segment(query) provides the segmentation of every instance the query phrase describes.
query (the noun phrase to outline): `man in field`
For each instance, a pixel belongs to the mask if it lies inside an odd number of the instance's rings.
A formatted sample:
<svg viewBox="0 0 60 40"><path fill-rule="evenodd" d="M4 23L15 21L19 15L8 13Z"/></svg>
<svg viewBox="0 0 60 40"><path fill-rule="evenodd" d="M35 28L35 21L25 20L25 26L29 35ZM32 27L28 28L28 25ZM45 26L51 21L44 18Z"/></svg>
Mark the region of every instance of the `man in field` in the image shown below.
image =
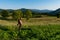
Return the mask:
<svg viewBox="0 0 60 40"><path fill-rule="evenodd" d="M22 23L21 19L22 18L18 19L18 24L17 24L19 27L19 31L21 29Z"/></svg>

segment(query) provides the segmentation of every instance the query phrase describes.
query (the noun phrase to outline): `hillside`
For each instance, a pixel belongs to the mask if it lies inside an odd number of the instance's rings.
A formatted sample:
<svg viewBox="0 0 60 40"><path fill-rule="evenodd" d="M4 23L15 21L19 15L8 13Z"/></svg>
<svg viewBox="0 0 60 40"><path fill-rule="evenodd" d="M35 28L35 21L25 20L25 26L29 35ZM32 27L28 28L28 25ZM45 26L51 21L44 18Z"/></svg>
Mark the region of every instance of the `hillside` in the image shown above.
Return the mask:
<svg viewBox="0 0 60 40"><path fill-rule="evenodd" d="M60 13L60 8L57 9L57 10L50 12L50 15L57 15L55 14Z"/></svg>
<svg viewBox="0 0 60 40"><path fill-rule="evenodd" d="M59 8L55 10L50 10L46 9L42 10L36 9L29 9L30 10L35 13L48 13L50 15L57 15L55 14L60 13L60 8ZM14 11L13 9L4 9L8 11L11 13ZM22 10L24 13L27 9L23 8L19 9L16 10ZM5 10L3 9L1 9L0 8L0 12L3 10Z"/></svg>
<svg viewBox="0 0 60 40"><path fill-rule="evenodd" d="M47 12L51 12L53 10L43 9L45 10L33 9L28 9L31 10L33 12L43 13ZM0 9L0 13L2 10L8 10L10 12L14 10L12 9ZM20 9L16 9L18 10L22 10L23 11L28 10L24 8Z"/></svg>

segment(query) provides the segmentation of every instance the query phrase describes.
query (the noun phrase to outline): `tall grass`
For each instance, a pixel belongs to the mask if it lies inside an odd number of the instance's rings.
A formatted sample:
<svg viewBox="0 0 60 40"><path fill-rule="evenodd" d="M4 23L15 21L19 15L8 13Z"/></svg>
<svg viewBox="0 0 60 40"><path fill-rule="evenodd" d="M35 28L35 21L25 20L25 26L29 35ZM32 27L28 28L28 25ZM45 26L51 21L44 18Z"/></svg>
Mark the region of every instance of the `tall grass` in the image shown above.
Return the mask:
<svg viewBox="0 0 60 40"><path fill-rule="evenodd" d="M27 26L23 26L20 31L19 31L17 26L4 26L0 25L0 40L17 40L18 37L20 40L60 40L60 25L52 25L48 24L50 25L35 25Z"/></svg>
<svg viewBox="0 0 60 40"><path fill-rule="evenodd" d="M54 24L59 24L60 26L60 18L52 17L44 17L42 18L32 18L28 21L24 18L22 18L22 24L25 25L41 25ZM16 25L17 23L18 22L11 19L7 19L9 20L0 20L0 25Z"/></svg>

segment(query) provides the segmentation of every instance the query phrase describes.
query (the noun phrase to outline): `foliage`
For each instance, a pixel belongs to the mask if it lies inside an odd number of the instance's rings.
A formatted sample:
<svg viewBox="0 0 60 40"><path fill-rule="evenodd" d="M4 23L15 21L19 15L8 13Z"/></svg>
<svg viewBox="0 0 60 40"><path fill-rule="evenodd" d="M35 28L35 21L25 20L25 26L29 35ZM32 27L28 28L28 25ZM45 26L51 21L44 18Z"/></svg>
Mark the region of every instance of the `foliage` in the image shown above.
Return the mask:
<svg viewBox="0 0 60 40"><path fill-rule="evenodd" d="M2 26L1 25L0 27L0 40L16 40L18 36L21 40L60 40L60 25L37 25L35 26L34 25L30 26L26 27L27 26L22 27L20 31L18 31L18 28L14 26L3 26L4 27L2 28L6 28L4 29L1 28ZM4 30L7 29L9 30ZM14 31L13 29L14 27Z"/></svg>
<svg viewBox="0 0 60 40"><path fill-rule="evenodd" d="M9 17L9 12L6 10L2 10L1 15L3 17Z"/></svg>
<svg viewBox="0 0 60 40"><path fill-rule="evenodd" d="M58 12L57 14L57 17L58 19L60 14Z"/></svg>
<svg viewBox="0 0 60 40"><path fill-rule="evenodd" d="M13 11L12 15L13 19L17 19L16 20L22 17L22 11L20 10L16 10L14 11Z"/></svg>
<svg viewBox="0 0 60 40"><path fill-rule="evenodd" d="M29 11L27 8L26 13L26 18L28 21L30 17L31 18L32 17L32 13L30 9Z"/></svg>

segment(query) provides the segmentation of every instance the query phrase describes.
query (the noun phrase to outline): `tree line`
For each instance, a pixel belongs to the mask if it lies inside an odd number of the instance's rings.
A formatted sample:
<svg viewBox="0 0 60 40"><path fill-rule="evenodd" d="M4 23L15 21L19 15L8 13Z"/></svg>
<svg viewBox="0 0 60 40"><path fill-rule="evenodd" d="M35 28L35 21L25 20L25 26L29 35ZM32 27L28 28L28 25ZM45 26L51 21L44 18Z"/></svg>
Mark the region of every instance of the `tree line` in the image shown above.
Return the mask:
<svg viewBox="0 0 60 40"><path fill-rule="evenodd" d="M20 10L13 10L11 13L7 10L2 10L0 14L3 18L6 18L10 16L14 19L17 20L17 19L25 17L28 21L30 17L31 19L32 15L32 11L28 9L25 11L25 13Z"/></svg>
<svg viewBox="0 0 60 40"><path fill-rule="evenodd" d="M19 9L20 10L13 10L11 13L7 10L2 10L0 14L3 18L6 18L10 16L14 19L17 20L19 18L26 18L28 20L31 18L35 17L36 18L41 17L41 15L49 15L48 13L42 13L32 12L31 10L27 9L24 11L23 11ZM59 13L56 14L57 18L59 18ZM50 16L51 16L52 15L50 15Z"/></svg>

